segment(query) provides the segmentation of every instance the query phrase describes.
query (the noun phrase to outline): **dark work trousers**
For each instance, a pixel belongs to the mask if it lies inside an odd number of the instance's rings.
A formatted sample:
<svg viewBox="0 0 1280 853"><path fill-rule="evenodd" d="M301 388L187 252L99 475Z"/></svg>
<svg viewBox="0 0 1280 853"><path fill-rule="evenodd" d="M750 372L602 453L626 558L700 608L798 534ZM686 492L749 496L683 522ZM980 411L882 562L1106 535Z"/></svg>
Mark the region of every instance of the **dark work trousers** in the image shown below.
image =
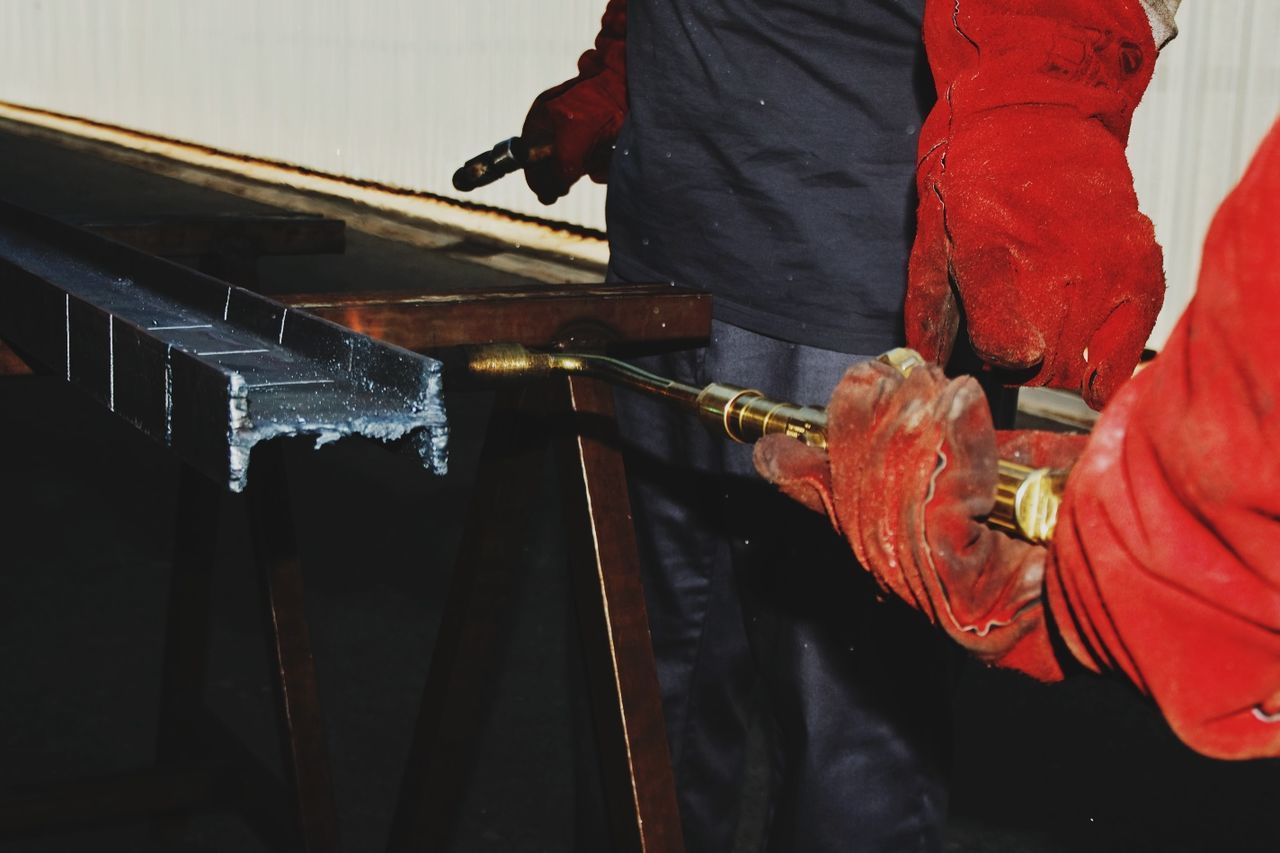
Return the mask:
<svg viewBox="0 0 1280 853"><path fill-rule="evenodd" d="M769 851L941 851L947 794L944 779L950 741L947 671L954 654L919 615L895 601L885 601L826 518L795 505L754 474L749 447L712 434L690 414L653 399L618 391L619 422L629 447L628 470L649 613L687 847L690 853L727 853L733 846L743 783L746 733L754 703L759 700L772 758L766 837ZM845 370L860 357L795 345L716 322L709 348L643 359L640 366L698 387L715 380L755 388L773 397L821 406Z"/></svg>

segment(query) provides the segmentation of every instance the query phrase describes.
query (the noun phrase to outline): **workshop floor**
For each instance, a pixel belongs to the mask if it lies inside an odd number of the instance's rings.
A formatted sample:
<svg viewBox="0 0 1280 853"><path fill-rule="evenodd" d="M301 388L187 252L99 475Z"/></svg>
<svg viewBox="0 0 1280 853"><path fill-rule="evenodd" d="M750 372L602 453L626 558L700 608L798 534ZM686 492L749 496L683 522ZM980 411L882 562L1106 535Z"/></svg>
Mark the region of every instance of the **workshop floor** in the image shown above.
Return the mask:
<svg viewBox="0 0 1280 853"><path fill-rule="evenodd" d="M0 583L0 790L74 776L104 774L147 764L152 754L177 471L174 463L146 439L55 379L0 378L0 470L4 486ZM407 459L358 440L314 452L292 447L289 460L321 694L329 724L343 839L352 852L382 849L429 656L489 402L485 396L452 394L447 398L452 426L450 475L440 479L423 474ZM949 849L955 853L1082 853L1086 851L1273 851L1280 848L1280 762L1229 764L1202 759L1181 747L1147 705L1121 684L1089 677L1050 688L973 666L965 670L957 687L955 780ZM545 501L546 519L536 519L518 619L483 749L467 790L456 851L568 851L574 824L570 674L576 662L555 505ZM86 214L262 211L261 205L0 131L0 196L42 211ZM278 764L261 619L240 501L228 496L224 502L209 703L264 760ZM259 267L265 291L489 286L522 281L491 269L350 231L345 257L267 259ZM0 851L253 851L265 849L238 817L214 814L193 820L184 843L158 842L139 824L0 841ZM755 853L759 838L746 826L736 853ZM757 760L748 779L748 797L758 791L764 773Z"/></svg>

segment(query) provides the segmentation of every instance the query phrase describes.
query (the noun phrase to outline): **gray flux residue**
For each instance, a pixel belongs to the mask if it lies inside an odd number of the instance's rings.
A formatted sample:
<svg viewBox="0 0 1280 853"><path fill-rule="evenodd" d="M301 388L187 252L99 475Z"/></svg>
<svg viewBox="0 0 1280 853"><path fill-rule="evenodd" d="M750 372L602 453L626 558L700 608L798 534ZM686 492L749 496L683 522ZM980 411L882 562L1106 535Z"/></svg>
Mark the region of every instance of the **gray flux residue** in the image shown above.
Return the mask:
<svg viewBox="0 0 1280 853"><path fill-rule="evenodd" d="M169 263L146 257L136 278L119 272L123 266L108 262L122 253L118 247L103 255L70 252L60 244L0 223L0 334L28 354L45 355L46 365L210 476L238 492L246 486L251 449L259 442L282 436L314 436L317 447L353 434L386 441L405 439L427 468L440 474L446 470L447 422L443 406L440 362L371 339L331 323ZM39 317L55 305L58 317ZM157 275L181 281L178 288Z"/></svg>

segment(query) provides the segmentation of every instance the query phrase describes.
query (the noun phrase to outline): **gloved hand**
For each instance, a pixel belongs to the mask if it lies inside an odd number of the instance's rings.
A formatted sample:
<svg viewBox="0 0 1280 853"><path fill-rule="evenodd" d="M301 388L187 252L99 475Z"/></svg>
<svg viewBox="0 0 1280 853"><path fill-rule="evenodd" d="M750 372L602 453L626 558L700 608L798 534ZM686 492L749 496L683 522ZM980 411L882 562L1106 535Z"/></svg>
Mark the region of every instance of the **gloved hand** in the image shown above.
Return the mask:
<svg viewBox="0 0 1280 853"><path fill-rule="evenodd" d="M868 361L850 369L833 394L828 410L827 453L782 436L770 436L756 442L755 459L757 471L799 502L826 512L882 587L906 601L972 653L990 663L1019 669L1046 681L1063 677L1045 630L1042 588L1047 549L1002 535L982 522L994 505L997 459L1002 457L1034 467L1069 468L1085 437L1025 432L995 433L983 392L972 378L948 380L936 366L920 367L904 378L895 367Z"/></svg>
<svg viewBox="0 0 1280 853"><path fill-rule="evenodd" d="M918 230L910 261L905 320L908 345L938 364L948 359L963 315L974 352L990 366L1034 370L1027 383L1078 390L1089 404L1098 409L1134 369L1161 306L1164 286L1161 255L1151 223L1139 210L1125 151L1132 114L1151 77L1157 52L1148 18L1138 0L927 0L924 35L939 100L922 128L917 172Z"/></svg>
<svg viewBox="0 0 1280 853"><path fill-rule="evenodd" d="M543 204L551 204L564 195L585 174L598 183L606 183L611 152L627 111L625 58L626 0L610 0L603 17L601 29L593 48L579 58L577 76L543 93L536 98L524 122L522 137L532 147L549 143L552 151L548 157L529 164L524 170L526 182Z"/></svg>

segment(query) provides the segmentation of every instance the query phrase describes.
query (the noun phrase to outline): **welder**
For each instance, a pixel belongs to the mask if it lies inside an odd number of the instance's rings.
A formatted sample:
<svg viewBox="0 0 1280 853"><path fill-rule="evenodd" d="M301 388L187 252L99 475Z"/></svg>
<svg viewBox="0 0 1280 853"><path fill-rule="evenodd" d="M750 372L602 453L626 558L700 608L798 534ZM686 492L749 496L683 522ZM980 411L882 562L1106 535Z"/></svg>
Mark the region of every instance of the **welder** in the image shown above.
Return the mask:
<svg viewBox="0 0 1280 853"><path fill-rule="evenodd" d="M577 76L537 97L521 135L550 153L525 168L527 183L545 204L557 200L583 175L606 181L612 280L696 285L715 294L710 346L648 359L641 366L696 387L721 377L795 400L824 399L851 362L908 343L939 364L959 350L1010 380L1067 387L1100 406L1132 371L1163 298L1161 259L1150 222L1139 212L1124 152L1131 118L1171 29L1175 0L609 0L595 45L580 58ZM759 695L772 769L765 833L771 850L941 850L946 801L948 647L905 606L881 605L867 574L830 568L849 556L819 517L792 505L755 477L748 448L727 445L654 400L621 395L618 415L632 450L629 471L651 626L688 850L713 853L733 846L750 714Z"/></svg>

